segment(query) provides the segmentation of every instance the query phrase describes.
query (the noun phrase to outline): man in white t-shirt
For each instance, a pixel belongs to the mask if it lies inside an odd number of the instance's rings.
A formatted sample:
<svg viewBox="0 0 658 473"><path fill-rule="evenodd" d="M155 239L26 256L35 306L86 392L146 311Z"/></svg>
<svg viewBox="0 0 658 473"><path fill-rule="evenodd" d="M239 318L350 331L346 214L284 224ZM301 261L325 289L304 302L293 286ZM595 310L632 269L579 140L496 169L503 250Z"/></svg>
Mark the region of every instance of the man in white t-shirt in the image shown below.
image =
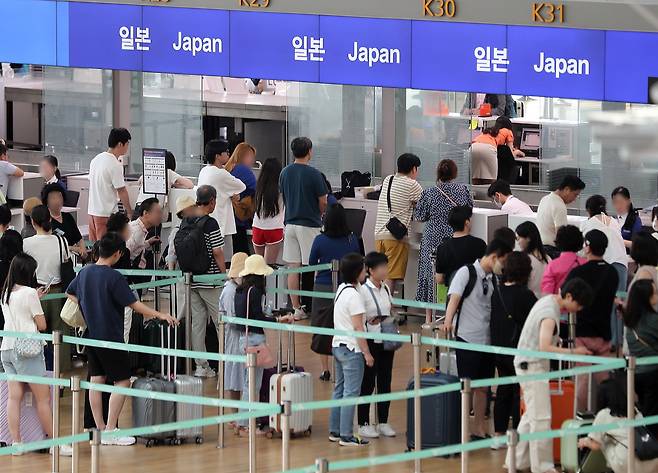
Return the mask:
<svg viewBox="0 0 658 473"><path fill-rule="evenodd" d="M512 194L510 185L507 181L499 179L491 184L488 189L488 197L492 199L495 205L510 215L532 215L533 212L529 205L516 197Z"/></svg>
<svg viewBox="0 0 658 473"><path fill-rule="evenodd" d="M567 175L556 190L545 196L540 201L537 212L537 224L543 244L549 247L555 247L555 239L558 228L567 224L567 205L573 203L584 189L586 185L579 177L572 175ZM557 256L553 250L553 254L548 255L552 257Z"/></svg>
<svg viewBox="0 0 658 473"><path fill-rule="evenodd" d="M215 208L211 215L218 223L225 242L225 257L230 258L232 251L231 243L232 239L226 237L236 233L236 225L232 203L232 199L246 189L246 185L223 168L230 157L230 150L229 143L225 140L219 139L209 141L206 145L204 155L204 161L207 165L199 172L198 186L209 185L215 188L217 194Z"/></svg>
<svg viewBox="0 0 658 473"><path fill-rule="evenodd" d="M110 133L108 139L108 150L97 155L90 163L89 178L89 201L88 205L89 221L89 238L93 241L100 240L107 231L107 221L110 215L117 210L117 201L120 200L129 218L132 216L132 209L124 179L123 166L120 161L121 157L128 154L131 137L129 131L124 128L113 128Z"/></svg>
<svg viewBox="0 0 658 473"><path fill-rule="evenodd" d="M9 178L13 176L17 177L21 177L24 175L24 171L8 161L8 149L4 140L0 139L0 191L5 199L6 199L8 188Z"/></svg>

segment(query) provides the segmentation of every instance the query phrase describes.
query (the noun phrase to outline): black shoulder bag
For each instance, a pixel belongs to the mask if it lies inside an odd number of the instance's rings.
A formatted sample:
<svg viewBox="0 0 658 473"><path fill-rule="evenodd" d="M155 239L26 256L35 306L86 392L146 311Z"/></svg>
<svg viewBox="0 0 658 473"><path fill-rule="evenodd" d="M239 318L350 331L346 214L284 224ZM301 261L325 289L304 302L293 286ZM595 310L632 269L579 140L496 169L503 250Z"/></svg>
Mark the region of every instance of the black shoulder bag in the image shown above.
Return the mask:
<svg viewBox="0 0 658 473"><path fill-rule="evenodd" d="M408 229L397 217L393 215L392 209L391 196L391 189L394 177L392 174L389 183L387 193L387 204L389 213L391 216L389 220L385 226L388 231L392 234L395 239L400 240L404 239L408 233Z"/></svg>

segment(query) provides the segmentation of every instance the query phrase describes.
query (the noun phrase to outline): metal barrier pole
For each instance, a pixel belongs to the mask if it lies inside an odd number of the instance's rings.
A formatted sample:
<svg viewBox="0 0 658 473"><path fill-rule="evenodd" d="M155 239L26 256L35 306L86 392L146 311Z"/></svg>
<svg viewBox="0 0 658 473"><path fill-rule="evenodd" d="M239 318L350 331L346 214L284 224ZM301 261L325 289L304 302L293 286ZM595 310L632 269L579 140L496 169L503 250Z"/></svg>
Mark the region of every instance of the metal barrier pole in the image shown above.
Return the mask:
<svg viewBox="0 0 658 473"><path fill-rule="evenodd" d="M72 435L78 435L80 428L80 409L81 405L80 398L81 394L80 381L80 376L72 376L71 379L72 403L72 427L71 431ZM79 473L79 443L75 442L72 445L72 458L71 469L72 473Z"/></svg>
<svg viewBox="0 0 658 473"><path fill-rule="evenodd" d="M248 353L247 356L248 380L248 386L249 390L248 397L249 402L253 403L257 402L256 381L256 353ZM256 473L256 417L249 417L249 432L248 436L249 440L249 473Z"/></svg>
<svg viewBox="0 0 658 473"><path fill-rule="evenodd" d="M317 458L315 462L315 469L316 473L328 473L329 470L328 463L327 459L323 458Z"/></svg>
<svg viewBox="0 0 658 473"><path fill-rule="evenodd" d="M225 353L225 335L226 325L224 319L224 314L220 311L218 320L219 336L218 334L219 350L219 354L222 355ZM223 360L219 360L218 365L218 396L220 400L224 400L225 382L224 378L225 372L225 363ZM218 424L218 437L217 448L224 448L225 444L225 427L223 422ZM224 416L224 406L220 405L218 408L218 416Z"/></svg>
<svg viewBox="0 0 658 473"><path fill-rule="evenodd" d="M52 331L53 343L53 376L55 379L59 379L61 374L61 353L62 333L59 331ZM52 428L53 434L53 438L59 438L60 434L60 399L61 387L56 386L53 393L52 406L53 424ZM59 473L60 465L60 449L59 444L53 447L52 462L52 473Z"/></svg>
<svg viewBox="0 0 658 473"><path fill-rule="evenodd" d="M633 420L635 417L635 384L636 358L632 356L626 357L627 377L627 416L628 420ZM627 463L627 473L635 473L635 429L633 426L629 426L628 430L627 451L628 458Z"/></svg>
<svg viewBox="0 0 658 473"><path fill-rule="evenodd" d="M94 428L95 429L91 429L91 437L90 441L91 449L91 473L100 473L100 456L101 434L98 429Z"/></svg>
<svg viewBox="0 0 658 473"><path fill-rule="evenodd" d="M192 273L185 273L184 276L185 298L184 302L185 306L185 347L186 350L191 350L192 341L192 324L191 295ZM192 376L192 358L186 358L185 371L188 376Z"/></svg>
<svg viewBox="0 0 658 473"><path fill-rule="evenodd" d="M418 391L421 389L421 335L418 331L412 334L413 361L414 371L414 399L413 403L414 407L414 449L416 452L420 452L422 448L421 409L421 398ZM421 473L421 459L417 458L414 461L414 473Z"/></svg>
<svg viewBox="0 0 658 473"><path fill-rule="evenodd" d="M507 442L509 450L509 461L507 466L508 468L508 473L517 473L516 456L516 451L519 439L518 433L515 429L511 429L507 431Z"/></svg>
<svg viewBox="0 0 658 473"><path fill-rule="evenodd" d="M291 434L290 429L291 401L283 401L282 406L281 422L282 438L282 471L286 471L290 469L290 438Z"/></svg>
<svg viewBox="0 0 658 473"><path fill-rule="evenodd" d="M469 426L470 416L471 394L471 380L468 378L461 379L462 386L461 393L461 440L463 445L470 441L470 430ZM469 457L468 452L464 451L461 454L461 473L468 473L469 469Z"/></svg>
<svg viewBox="0 0 658 473"><path fill-rule="evenodd" d="M340 260L332 260L331 264L332 286L333 293L336 294L338 286L340 266ZM332 372L333 370L332 381L334 385L336 381L336 359L332 355Z"/></svg>
<svg viewBox="0 0 658 473"><path fill-rule="evenodd" d="M156 286L154 289L154 306L156 311L160 311L160 287ZM157 246L153 248L159 248L153 251L153 255L154 259L153 264L153 270L157 270L158 268L157 266L160 259L159 245L155 245ZM153 282L158 280L157 276L153 276Z"/></svg>

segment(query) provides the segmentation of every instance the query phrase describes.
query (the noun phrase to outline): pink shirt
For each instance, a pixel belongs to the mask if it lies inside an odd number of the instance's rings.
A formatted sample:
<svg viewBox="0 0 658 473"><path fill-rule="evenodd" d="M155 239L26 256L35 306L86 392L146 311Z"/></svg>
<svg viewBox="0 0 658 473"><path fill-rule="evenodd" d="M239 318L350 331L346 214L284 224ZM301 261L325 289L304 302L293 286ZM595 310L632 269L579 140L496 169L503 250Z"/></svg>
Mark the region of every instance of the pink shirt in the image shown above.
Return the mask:
<svg viewBox="0 0 658 473"><path fill-rule="evenodd" d="M585 263L586 259L578 256L576 253L570 252L562 252L559 257L549 262L545 270L541 284L541 290L542 294L557 294L570 271L575 268Z"/></svg>

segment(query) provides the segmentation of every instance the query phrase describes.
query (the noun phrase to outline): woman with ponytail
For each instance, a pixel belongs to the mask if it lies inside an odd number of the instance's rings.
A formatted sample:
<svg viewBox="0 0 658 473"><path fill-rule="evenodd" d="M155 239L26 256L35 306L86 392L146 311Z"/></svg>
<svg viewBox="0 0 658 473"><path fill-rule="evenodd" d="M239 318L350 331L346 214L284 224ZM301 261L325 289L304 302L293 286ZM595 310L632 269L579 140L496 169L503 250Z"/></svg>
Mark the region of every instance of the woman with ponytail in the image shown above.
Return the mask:
<svg viewBox="0 0 658 473"><path fill-rule="evenodd" d="M415 208L414 219L421 222L426 222L423 232L420 246L417 293L416 300L427 302L434 302L435 284L432 256L440 244L446 239L452 237L453 230L448 221L450 211L456 206L473 206L473 202L466 185L454 182L457 176L457 167L454 161L445 158L439 163L437 171L437 185L424 190ZM431 314L431 310L426 310L426 317L429 321Z"/></svg>
<svg viewBox="0 0 658 473"><path fill-rule="evenodd" d="M62 179L60 171L58 167L58 159L53 155L45 155L42 159L39 165L39 172L44 181L44 185L53 184L59 184L66 191L66 186L64 181Z"/></svg>

